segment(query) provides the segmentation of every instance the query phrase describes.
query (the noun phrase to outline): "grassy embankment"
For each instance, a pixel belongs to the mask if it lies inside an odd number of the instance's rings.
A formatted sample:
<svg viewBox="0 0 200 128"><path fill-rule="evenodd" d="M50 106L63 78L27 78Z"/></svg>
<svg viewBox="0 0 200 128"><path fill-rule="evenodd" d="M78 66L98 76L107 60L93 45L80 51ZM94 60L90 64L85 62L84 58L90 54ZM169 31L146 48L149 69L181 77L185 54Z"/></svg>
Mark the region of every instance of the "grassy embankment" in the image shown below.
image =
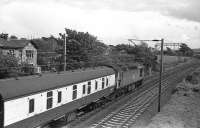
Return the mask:
<svg viewBox="0 0 200 128"><path fill-rule="evenodd" d="M152 118L152 122L145 128L200 128L200 69L198 69L190 75L187 76L182 82L178 84L176 88L173 92L173 94L169 102L162 108L161 112L156 115L156 116Z"/></svg>

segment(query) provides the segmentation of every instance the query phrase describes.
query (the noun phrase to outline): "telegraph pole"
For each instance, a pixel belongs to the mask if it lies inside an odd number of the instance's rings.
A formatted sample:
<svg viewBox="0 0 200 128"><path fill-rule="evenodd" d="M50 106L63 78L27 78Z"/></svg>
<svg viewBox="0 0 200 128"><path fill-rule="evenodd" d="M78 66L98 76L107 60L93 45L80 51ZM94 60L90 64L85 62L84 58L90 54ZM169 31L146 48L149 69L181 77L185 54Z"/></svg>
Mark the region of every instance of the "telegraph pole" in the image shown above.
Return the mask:
<svg viewBox="0 0 200 128"><path fill-rule="evenodd" d="M160 60L160 71L159 84L159 88L158 101L158 112L160 112L161 104L161 93L162 83L162 79L163 65L163 49L164 39L161 39L161 50L160 57L161 55Z"/></svg>
<svg viewBox="0 0 200 128"><path fill-rule="evenodd" d="M66 34L64 34L64 71L66 71Z"/></svg>

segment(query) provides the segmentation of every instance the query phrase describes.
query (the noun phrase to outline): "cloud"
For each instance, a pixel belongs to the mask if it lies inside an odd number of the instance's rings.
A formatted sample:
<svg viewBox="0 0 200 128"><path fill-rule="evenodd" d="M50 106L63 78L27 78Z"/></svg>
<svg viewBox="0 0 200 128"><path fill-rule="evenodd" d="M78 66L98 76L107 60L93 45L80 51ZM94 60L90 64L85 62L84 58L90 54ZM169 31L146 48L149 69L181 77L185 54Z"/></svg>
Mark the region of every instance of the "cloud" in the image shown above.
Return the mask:
<svg viewBox="0 0 200 128"><path fill-rule="evenodd" d="M200 5L200 1L198 0L125 0L127 1L121 0L73 0L67 1L63 0L59 0L59 2L62 2L74 6L86 9L101 9L103 8L116 10L131 11L154 11L159 12L164 15L167 15L172 16L178 18L190 20L200 22L200 10L199 12Z"/></svg>
<svg viewBox="0 0 200 128"><path fill-rule="evenodd" d="M56 35L61 32L64 32L65 27L78 30L79 31L87 31L96 36L101 40L108 44L126 43L128 38L132 38L136 37L140 39L163 38L177 42L184 41L190 41L192 46L197 46L199 40L200 30L200 24L188 16L191 12L181 14L178 10L182 10L181 12L192 6L190 1L196 1L194 0L187 1L185 0L176 0L172 1L156 0L126 0L126 2L123 0L33 0L0 0L0 22L1 26L0 31L6 32L20 36L34 35L35 37L46 36L51 34ZM183 19L189 19L187 20L181 20Z"/></svg>
<svg viewBox="0 0 200 128"><path fill-rule="evenodd" d="M51 3L49 2L55 3L59 3L63 4L68 5L71 7L75 7L86 10L91 10L91 11L100 9L105 9L118 10L135 12L140 11L155 11L160 13L164 15L171 16L178 18L185 19L193 21L200 22L200 10L199 12L200 5L200 1L198 0L33 0L35 1L29 0L1 0L0 4L9 4L14 2L33 3L39 3L37 4L46 3Z"/></svg>
<svg viewBox="0 0 200 128"><path fill-rule="evenodd" d="M194 21L200 22L200 10L199 12L200 5L200 1L198 0L191 0L189 1L181 1L186 4L184 5L186 6L184 6L180 8L169 8L168 11L168 15L170 15L178 18L185 19L189 20Z"/></svg>

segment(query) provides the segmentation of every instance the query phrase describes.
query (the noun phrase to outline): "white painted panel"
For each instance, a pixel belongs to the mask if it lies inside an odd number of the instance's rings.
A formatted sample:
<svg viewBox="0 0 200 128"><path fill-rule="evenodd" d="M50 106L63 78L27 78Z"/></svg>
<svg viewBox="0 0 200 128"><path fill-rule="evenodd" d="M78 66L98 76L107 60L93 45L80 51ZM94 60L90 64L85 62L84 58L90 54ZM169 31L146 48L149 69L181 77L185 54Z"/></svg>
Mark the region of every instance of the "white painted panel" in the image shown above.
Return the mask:
<svg viewBox="0 0 200 128"><path fill-rule="evenodd" d="M82 90L83 86L82 88L83 84L84 83L75 84L77 85L77 99L81 98L82 96L82 92L83 88Z"/></svg>
<svg viewBox="0 0 200 128"><path fill-rule="evenodd" d="M22 98L17 100L5 102L4 107L5 107L4 112L4 126L6 126L13 123L14 122L16 122L25 118L26 114L27 114L28 108L26 107L28 104L27 100L24 98Z"/></svg>
<svg viewBox="0 0 200 128"><path fill-rule="evenodd" d="M4 125L6 126L19 121L43 112L48 111L46 110L47 98L47 92L43 92L41 93L32 95L9 101L6 101L4 105L5 107L4 121ZM52 90L53 92L53 108L57 107L70 102L72 101L72 99L73 85L67 86L66 84L66 87L64 87L57 89ZM96 78L98 79L91 80L91 94L96 92L102 90L102 78ZM85 83L86 87L86 95L87 93L87 87L88 81L84 82L76 84L77 86L77 99L83 97L85 96L82 93L82 87ZM29 111L29 99L33 99L31 98L35 99L35 108L34 112L30 114ZM115 84L115 74L112 75L108 76L107 76L109 79L109 86L114 86ZM62 98L61 103L57 103L58 95L58 91L62 91ZM95 92L95 80L99 81L98 82L98 88ZM106 77L103 78L105 78L105 89L106 87Z"/></svg>
<svg viewBox="0 0 200 128"><path fill-rule="evenodd" d="M41 113L45 111L46 111L46 101L47 97L46 99L46 93L45 92L43 93L38 94L40 95L40 98L36 99L35 103L36 102L35 106L36 104L35 108L36 106L37 108L41 110L39 110L40 112L38 113Z"/></svg>
<svg viewBox="0 0 200 128"><path fill-rule="evenodd" d="M93 80L91 80L91 94L95 92L95 79Z"/></svg>
<svg viewBox="0 0 200 128"><path fill-rule="evenodd" d="M53 97L52 95L53 99L53 103L52 108L55 108L57 105L57 89L52 91L53 93Z"/></svg>
<svg viewBox="0 0 200 128"><path fill-rule="evenodd" d="M100 78L98 78L98 89L99 91L102 90L102 79Z"/></svg>
<svg viewBox="0 0 200 128"><path fill-rule="evenodd" d="M4 120L4 125L6 126L8 125L16 122L27 118L33 116L42 112L43 112L43 110L42 108L44 104L42 104L46 101L44 101L41 94L36 94L34 95L33 95L21 98L14 100L6 101L4 105L5 109L3 110L5 111L4 116L5 117ZM30 99L34 99L35 104L34 108L34 112L30 113L29 112L29 101Z"/></svg>
<svg viewBox="0 0 200 128"><path fill-rule="evenodd" d="M73 88L72 87L74 86L69 86L67 87L66 96L66 102L65 103L71 102L72 100L72 96Z"/></svg>

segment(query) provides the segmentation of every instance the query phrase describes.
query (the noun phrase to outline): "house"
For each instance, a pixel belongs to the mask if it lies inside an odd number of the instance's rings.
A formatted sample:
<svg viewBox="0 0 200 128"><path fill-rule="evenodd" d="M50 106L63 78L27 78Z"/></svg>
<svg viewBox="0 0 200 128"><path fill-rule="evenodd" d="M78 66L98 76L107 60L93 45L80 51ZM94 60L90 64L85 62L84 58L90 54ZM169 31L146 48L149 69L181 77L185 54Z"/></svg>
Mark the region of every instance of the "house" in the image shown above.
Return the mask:
<svg viewBox="0 0 200 128"><path fill-rule="evenodd" d="M34 47L34 43L33 45L29 40L8 40L0 39L0 50L3 55L10 55L14 56L19 60L19 64L25 63L35 67L36 65L37 67L37 50L35 45Z"/></svg>

